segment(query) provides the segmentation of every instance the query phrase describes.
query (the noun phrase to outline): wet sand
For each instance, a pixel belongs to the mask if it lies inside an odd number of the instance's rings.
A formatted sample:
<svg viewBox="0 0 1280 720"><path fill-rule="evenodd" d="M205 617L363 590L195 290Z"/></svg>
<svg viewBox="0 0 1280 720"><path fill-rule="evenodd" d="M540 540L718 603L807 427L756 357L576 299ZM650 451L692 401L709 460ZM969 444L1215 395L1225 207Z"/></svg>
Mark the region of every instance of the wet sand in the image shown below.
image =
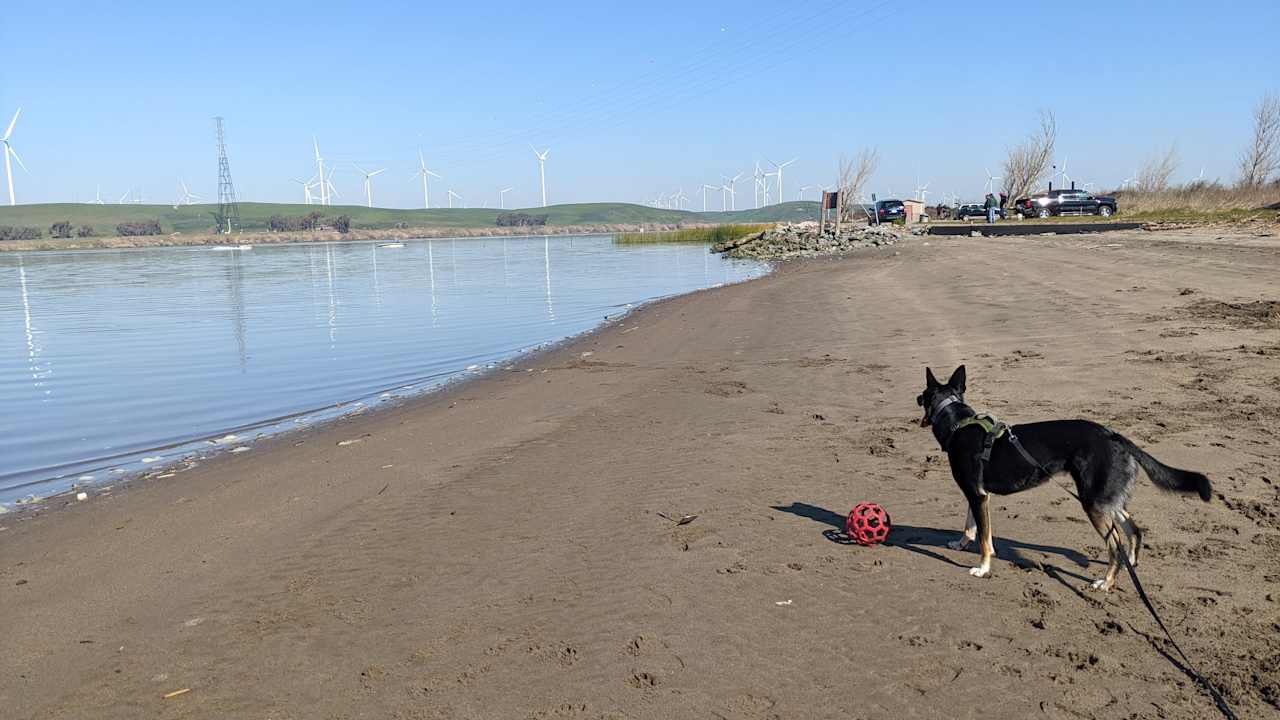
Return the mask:
<svg viewBox="0 0 1280 720"><path fill-rule="evenodd" d="M1220 494L1211 504L1158 491L1142 478L1131 507L1149 542L1138 571L1183 648L1221 687L1241 717L1269 717L1280 706L1280 439L1280 331L1264 306L1214 304L1280 299L1277 239L1187 232L1072 237L913 239L900 246L787 266L766 279L657 303L602 331L502 372L390 410L273 440L168 480L138 482L87 502L23 517L0 516L0 715L19 718L1206 718L1219 717L1210 699L1182 670L1125 577L1109 595L1084 589L1101 572L1104 548L1073 499L1052 485L994 502L998 558L989 580L967 575L976 555L948 549L964 518L960 495L914 404L926 363L942 371L967 362L971 403L1010 422L1081 416L1107 423L1170 464L1206 471ZM835 543L827 534L862 499L884 504L896 524L889 546L866 548ZM680 527L664 518L698 515Z"/></svg>

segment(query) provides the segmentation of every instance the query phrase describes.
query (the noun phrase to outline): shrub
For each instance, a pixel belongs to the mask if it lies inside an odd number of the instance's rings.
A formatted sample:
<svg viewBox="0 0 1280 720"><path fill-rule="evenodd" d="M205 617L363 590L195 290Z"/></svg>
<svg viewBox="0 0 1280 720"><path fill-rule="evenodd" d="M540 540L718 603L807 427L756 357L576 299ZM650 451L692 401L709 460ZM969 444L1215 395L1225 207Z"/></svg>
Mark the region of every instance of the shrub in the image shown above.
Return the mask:
<svg viewBox="0 0 1280 720"><path fill-rule="evenodd" d="M334 226L339 233L345 234L349 232L351 227L351 218L346 215L341 215L334 219Z"/></svg>
<svg viewBox="0 0 1280 720"><path fill-rule="evenodd" d="M521 212L498 214L496 221L497 226L502 227L543 226L547 223L548 215L533 215Z"/></svg>
<svg viewBox="0 0 1280 720"><path fill-rule="evenodd" d="M42 231L37 228L28 227L0 226L0 241L15 240L23 240L38 239L42 237Z"/></svg>
<svg viewBox="0 0 1280 720"><path fill-rule="evenodd" d="M63 220L55 223L51 225L49 231L52 238L70 238L72 234L72 226L70 222Z"/></svg>
<svg viewBox="0 0 1280 720"><path fill-rule="evenodd" d="M147 222L127 223L121 223L116 226L117 234L121 236L141 236L158 235L162 234L161 227L157 221L145 221Z"/></svg>
<svg viewBox="0 0 1280 720"><path fill-rule="evenodd" d="M77 229L76 233L78 237L84 238L93 236L95 234L94 230L91 226L85 225Z"/></svg>

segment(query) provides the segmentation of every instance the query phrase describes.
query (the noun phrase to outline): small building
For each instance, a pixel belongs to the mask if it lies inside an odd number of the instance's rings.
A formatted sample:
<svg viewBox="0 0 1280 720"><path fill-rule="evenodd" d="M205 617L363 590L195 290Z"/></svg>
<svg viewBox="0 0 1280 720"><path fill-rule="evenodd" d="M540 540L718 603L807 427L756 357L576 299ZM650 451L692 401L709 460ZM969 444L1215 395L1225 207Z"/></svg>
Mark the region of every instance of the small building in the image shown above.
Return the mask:
<svg viewBox="0 0 1280 720"><path fill-rule="evenodd" d="M928 214L928 210L924 201L912 199L906 199L902 201L905 207L906 221L909 224L921 222L922 218Z"/></svg>

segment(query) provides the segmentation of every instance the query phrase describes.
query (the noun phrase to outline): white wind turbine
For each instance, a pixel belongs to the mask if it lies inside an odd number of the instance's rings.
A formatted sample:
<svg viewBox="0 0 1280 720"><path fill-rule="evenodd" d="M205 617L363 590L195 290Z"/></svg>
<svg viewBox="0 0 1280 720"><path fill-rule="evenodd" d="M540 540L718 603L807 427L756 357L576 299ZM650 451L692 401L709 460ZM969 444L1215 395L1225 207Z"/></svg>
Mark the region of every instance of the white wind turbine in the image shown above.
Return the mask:
<svg viewBox="0 0 1280 720"><path fill-rule="evenodd" d="M509 187L504 189L500 189L499 191L500 209L505 209L505 203L504 199L506 193L512 191L514 187Z"/></svg>
<svg viewBox="0 0 1280 720"><path fill-rule="evenodd" d="M767 175L762 171L758 159L755 163L755 170L753 176L754 184L753 203L755 209L759 209L761 202L761 196L765 193L767 186Z"/></svg>
<svg viewBox="0 0 1280 720"><path fill-rule="evenodd" d="M448 191L449 208L452 209L453 207L453 200L456 198L462 201L462 196L456 193L450 188Z"/></svg>
<svg viewBox="0 0 1280 720"><path fill-rule="evenodd" d="M321 183L321 188L323 195L323 199L322 204L331 205L333 198L340 197L340 193L338 192L336 187L331 181L336 169L332 167L328 170L328 176Z"/></svg>
<svg viewBox="0 0 1280 720"><path fill-rule="evenodd" d="M195 194L190 192L183 179L179 176L178 180L179 188L179 197L174 207L175 209L182 205L194 205L194 201L202 198Z"/></svg>
<svg viewBox="0 0 1280 720"><path fill-rule="evenodd" d="M928 188L929 183L927 183L920 185L917 177L916 199L921 202L926 202L929 193Z"/></svg>
<svg viewBox="0 0 1280 720"><path fill-rule="evenodd" d="M372 208L371 178L385 171L385 168L376 170L371 172L365 170L356 164L352 163L355 168L364 175L364 187L366 192L367 202L367 207Z"/></svg>
<svg viewBox="0 0 1280 720"><path fill-rule="evenodd" d="M315 175L310 180L305 181L295 178L291 178L291 181L298 183L302 188L304 195L304 201L306 205L313 205L313 200L312 189L315 184Z"/></svg>
<svg viewBox="0 0 1280 720"><path fill-rule="evenodd" d="M816 186L803 186L798 190L797 197L797 201L802 201L805 192L812 189L816 189Z"/></svg>
<svg viewBox="0 0 1280 720"><path fill-rule="evenodd" d="M775 168L775 173L778 181L777 185L779 202L785 202L783 179L783 168L795 162L799 158L793 158L780 164L774 162L770 160L769 161Z"/></svg>
<svg viewBox="0 0 1280 720"><path fill-rule="evenodd" d="M992 176L988 168L984 168L987 177L986 188L986 192L990 193L994 192L995 181L1001 179L1001 176Z"/></svg>
<svg viewBox="0 0 1280 720"><path fill-rule="evenodd" d="M420 162L418 171L411 180L421 177L424 195L424 209L430 209L429 200L428 177L434 177L442 180L442 176L428 169L425 163L424 157L420 148L419 153Z"/></svg>
<svg viewBox="0 0 1280 720"><path fill-rule="evenodd" d="M11 156L25 172L29 172L12 146L9 139L11 135L22 108L19 106L0 141L3 145L4 158L10 204L12 206L16 204L13 181L12 169L10 161Z"/></svg>
<svg viewBox="0 0 1280 720"><path fill-rule="evenodd" d="M100 185L97 185L96 188L95 199L89 204L94 204L101 205L105 204L101 197L100 189Z"/></svg>
<svg viewBox="0 0 1280 720"><path fill-rule="evenodd" d="M715 190L720 189L716 186L703 183L701 186L702 196L702 211L707 212L707 190Z"/></svg>
<svg viewBox="0 0 1280 720"><path fill-rule="evenodd" d="M545 161L550 151L549 147L540 153L530 143L530 148L538 159L539 163L542 198L542 207L547 207L547 199L545 177Z"/></svg>
<svg viewBox="0 0 1280 720"><path fill-rule="evenodd" d="M1071 179L1067 172L1067 158L1064 156L1061 169L1059 174L1062 179L1061 187L1065 188L1070 188Z"/></svg>
<svg viewBox="0 0 1280 720"><path fill-rule="evenodd" d="M684 194L682 186L678 190L674 198L677 203L677 209L682 210L685 208L683 206L686 201L687 202L689 198Z"/></svg>
<svg viewBox="0 0 1280 720"><path fill-rule="evenodd" d="M731 178L724 178L726 185L725 183L724 189L728 192L730 203L730 210L736 210L736 181L742 178L743 173L739 173Z"/></svg>
<svg viewBox="0 0 1280 720"><path fill-rule="evenodd" d="M318 148L318 141L313 135L313 143L317 168L317 176L319 179L320 205L330 205L328 191L331 186L324 169L324 164Z"/></svg>

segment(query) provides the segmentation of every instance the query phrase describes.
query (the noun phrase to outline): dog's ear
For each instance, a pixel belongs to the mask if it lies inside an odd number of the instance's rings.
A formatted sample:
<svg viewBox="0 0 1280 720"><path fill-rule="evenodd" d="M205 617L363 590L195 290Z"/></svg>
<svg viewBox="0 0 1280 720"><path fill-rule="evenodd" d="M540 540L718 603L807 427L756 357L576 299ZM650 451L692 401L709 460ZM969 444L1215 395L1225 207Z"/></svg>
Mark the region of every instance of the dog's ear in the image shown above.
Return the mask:
<svg viewBox="0 0 1280 720"><path fill-rule="evenodd" d="M966 388L966 369L964 365L960 365L952 374L947 384L958 393L963 394Z"/></svg>
<svg viewBox="0 0 1280 720"><path fill-rule="evenodd" d="M927 387L932 388L940 385L936 378L932 372L931 368L926 367L926 377Z"/></svg>

